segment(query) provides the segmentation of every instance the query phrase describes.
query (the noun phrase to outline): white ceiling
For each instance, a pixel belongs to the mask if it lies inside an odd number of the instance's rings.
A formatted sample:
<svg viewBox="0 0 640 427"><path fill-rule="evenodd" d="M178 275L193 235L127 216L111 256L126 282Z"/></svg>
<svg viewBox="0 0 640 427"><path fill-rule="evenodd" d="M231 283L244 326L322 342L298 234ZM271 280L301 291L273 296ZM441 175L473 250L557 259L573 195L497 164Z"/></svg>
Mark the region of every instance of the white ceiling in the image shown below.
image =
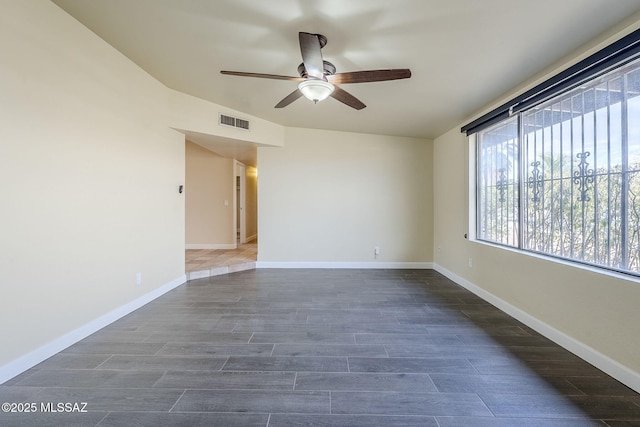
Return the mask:
<svg viewBox="0 0 640 427"><path fill-rule="evenodd" d="M430 138L439 136L512 89L540 73L591 40L614 27L640 18L640 0L268 0L51 0L168 87L255 116L287 126ZM317 104L302 98L282 110L273 106L296 88L296 82L220 75L220 69L297 76L296 68L301 61L297 35L299 31L324 34L329 39L322 55L337 67L337 72L391 68L411 68L412 77L406 80L345 85L341 86L366 104L367 108L357 112L332 98ZM210 149L217 144L209 140Z"/></svg>

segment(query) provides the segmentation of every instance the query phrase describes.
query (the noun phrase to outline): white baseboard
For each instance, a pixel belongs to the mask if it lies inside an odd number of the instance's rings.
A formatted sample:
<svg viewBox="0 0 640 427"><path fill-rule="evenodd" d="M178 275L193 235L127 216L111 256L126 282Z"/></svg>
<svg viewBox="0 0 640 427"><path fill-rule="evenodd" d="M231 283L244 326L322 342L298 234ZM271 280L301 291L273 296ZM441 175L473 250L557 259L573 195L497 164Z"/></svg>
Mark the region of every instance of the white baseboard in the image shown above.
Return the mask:
<svg viewBox="0 0 640 427"><path fill-rule="evenodd" d="M440 266L435 264L434 269L445 276L478 296L556 343L619 381L640 394L640 373L634 371L578 340L556 329L548 324L492 294L463 278Z"/></svg>
<svg viewBox="0 0 640 427"><path fill-rule="evenodd" d="M291 269L352 269L433 269L433 263L429 262L272 262L258 261L255 268L262 269L274 268Z"/></svg>
<svg viewBox="0 0 640 427"><path fill-rule="evenodd" d="M213 244L185 244L185 249L189 250L200 249L212 250L217 249L235 249L237 248L237 244L233 243L225 244L217 244L211 243Z"/></svg>
<svg viewBox="0 0 640 427"><path fill-rule="evenodd" d="M186 282L186 275L182 275L168 283L122 306L117 308L70 332L20 357L19 358L0 367L0 385L38 364L110 324L161 296L166 293Z"/></svg>
<svg viewBox="0 0 640 427"><path fill-rule="evenodd" d="M245 243L251 243L251 242L256 240L257 238L257 234L253 234L255 235L247 236L247 238L246 236Z"/></svg>

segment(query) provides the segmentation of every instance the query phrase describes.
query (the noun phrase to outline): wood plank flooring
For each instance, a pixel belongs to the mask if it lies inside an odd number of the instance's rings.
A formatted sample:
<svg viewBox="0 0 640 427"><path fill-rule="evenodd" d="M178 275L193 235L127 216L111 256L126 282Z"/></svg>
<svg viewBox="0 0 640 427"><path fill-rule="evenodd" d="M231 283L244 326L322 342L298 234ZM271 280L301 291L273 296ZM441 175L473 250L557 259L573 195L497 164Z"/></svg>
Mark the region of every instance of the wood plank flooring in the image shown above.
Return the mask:
<svg viewBox="0 0 640 427"><path fill-rule="evenodd" d="M527 427L640 426L640 395L431 270L290 270L262 269L193 280L0 386L0 402L34 403L37 410L31 413L0 412L0 426L222 426L227 427L342 426ZM86 403L86 412L44 412L60 403Z"/></svg>

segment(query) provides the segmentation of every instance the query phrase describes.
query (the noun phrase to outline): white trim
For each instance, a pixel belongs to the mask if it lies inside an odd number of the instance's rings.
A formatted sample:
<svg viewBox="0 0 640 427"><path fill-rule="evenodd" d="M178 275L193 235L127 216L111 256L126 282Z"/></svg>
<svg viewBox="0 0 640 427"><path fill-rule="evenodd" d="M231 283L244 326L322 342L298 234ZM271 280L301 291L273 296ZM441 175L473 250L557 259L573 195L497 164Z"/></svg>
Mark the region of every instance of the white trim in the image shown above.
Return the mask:
<svg viewBox="0 0 640 427"><path fill-rule="evenodd" d="M468 138L467 144L465 144L465 155L468 160L468 164L465 170L465 180L467 184L465 202L465 206L466 220L464 226L464 234L468 240L473 240L476 238L477 210L477 171L476 134L472 134Z"/></svg>
<svg viewBox="0 0 640 427"><path fill-rule="evenodd" d="M296 269L306 268L311 269L433 269L433 263L429 262L310 262L275 262L257 261L256 268L262 268L266 269L271 268Z"/></svg>
<svg viewBox="0 0 640 427"><path fill-rule="evenodd" d="M246 211L245 207L246 203L246 164L234 159L235 160L234 167L233 192L234 197L233 228L234 236L238 236L240 244L244 244L247 243L246 234ZM240 182L238 187L237 183L238 177Z"/></svg>
<svg viewBox="0 0 640 427"><path fill-rule="evenodd" d="M251 243L253 241L257 240L257 234L254 234L250 236L247 236L246 241L246 243Z"/></svg>
<svg viewBox="0 0 640 427"><path fill-rule="evenodd" d="M215 244L211 243L213 244L185 244L185 249L189 250L198 249L212 250L219 249L234 249L238 248L236 243L224 244Z"/></svg>
<svg viewBox="0 0 640 427"><path fill-rule="evenodd" d="M520 321L556 343L619 381L634 390L640 393L640 373L629 368L559 330L496 296L467 280L434 263L434 269L445 276L478 296L514 318Z"/></svg>
<svg viewBox="0 0 640 427"><path fill-rule="evenodd" d="M0 385L29 369L90 335L161 296L186 282L186 275L182 275L168 283L105 314L76 329L65 334L42 346L0 367Z"/></svg>

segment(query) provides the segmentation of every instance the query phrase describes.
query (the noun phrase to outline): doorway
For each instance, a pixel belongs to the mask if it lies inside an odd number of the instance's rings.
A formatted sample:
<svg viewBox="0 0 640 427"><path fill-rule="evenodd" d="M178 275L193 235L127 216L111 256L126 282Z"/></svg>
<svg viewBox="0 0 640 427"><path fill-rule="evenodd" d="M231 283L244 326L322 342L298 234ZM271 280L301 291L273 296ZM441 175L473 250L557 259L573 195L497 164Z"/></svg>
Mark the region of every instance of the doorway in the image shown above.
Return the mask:
<svg viewBox="0 0 640 427"><path fill-rule="evenodd" d="M246 216L246 166L242 163L238 161L235 161L235 201L236 213L234 221L236 233L236 244L243 244L247 243Z"/></svg>

